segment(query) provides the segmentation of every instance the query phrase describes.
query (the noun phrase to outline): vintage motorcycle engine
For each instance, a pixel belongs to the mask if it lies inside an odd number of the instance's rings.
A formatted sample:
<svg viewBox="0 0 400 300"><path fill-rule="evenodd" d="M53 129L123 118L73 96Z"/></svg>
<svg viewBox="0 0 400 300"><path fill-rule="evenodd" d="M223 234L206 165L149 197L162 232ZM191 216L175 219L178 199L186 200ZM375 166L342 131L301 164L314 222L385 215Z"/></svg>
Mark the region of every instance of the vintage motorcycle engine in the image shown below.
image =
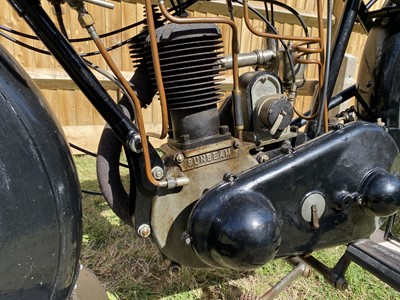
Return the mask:
<svg viewBox="0 0 400 300"><path fill-rule="evenodd" d="M185 238L187 224L192 207L205 191L223 180L232 180L234 175L259 164L256 155L249 155L256 139L259 147L264 141L282 141L288 135L281 133L288 128L292 115L290 105L283 95L280 81L275 75L265 72L250 72L243 76L243 97L249 100L243 103L246 120L245 127L250 143L244 144L233 136L233 124L228 121L221 125L222 114L231 114L231 104L228 98L223 109L218 110L217 103L222 100L219 82L219 77L224 68L221 34L216 24L192 24L186 25L168 24L157 28L158 49L170 120L170 129L168 143L162 146L163 157L169 173L183 172L192 182L178 191L168 192L153 200L151 223L153 237L164 254L171 260L184 265L194 267L204 267L208 265L200 260L190 246L189 238ZM256 257L261 262L256 265L264 264L266 256L273 258L276 251L276 244L279 239L275 234L269 234L275 228L273 215L267 209L264 214L259 214L261 228L254 228L254 232L248 234L251 239L242 238L247 247L248 255ZM139 71L132 81L140 91L147 91L148 96L141 97L149 100L156 92L156 82L148 37L146 41L132 45L133 57L137 58ZM254 217L254 211L263 211L259 209L269 204L250 200L247 205L250 212L248 218ZM152 82L151 88L143 86L144 81ZM248 252L257 245L257 254ZM273 117L280 119L279 124L274 124ZM264 231L266 224L271 225L270 230ZM285 115L283 119L278 118L279 114ZM144 80L147 75L150 80Z"/></svg>
<svg viewBox="0 0 400 300"><path fill-rule="evenodd" d="M108 166L99 168L99 178L105 197L115 212L128 224L134 217L139 236L151 236L166 258L178 264L190 267L216 267L245 270L262 266L273 258L304 254L314 250L346 243L369 235L376 229L375 217L393 214L400 205L400 181L388 172L399 152L396 144L387 132L378 126L358 122L331 132L297 147L300 135L289 128L293 115L292 104L284 94L281 81L275 73L265 70L245 73L240 78L241 99L244 128L241 139L236 138L232 114L232 101L229 97L220 107L218 103L222 98L218 79L225 66L220 31L215 24L165 24L158 20L156 32L162 77L164 84L170 122L168 142L160 147L164 168L156 170L158 178L165 180L182 176L191 180L189 184L169 189L154 189L146 196L140 192L131 193L128 200L124 192L116 192L108 187L118 174L108 175ZM131 81L143 105L148 105L156 94L157 88L149 39L145 30L130 47L137 68ZM370 140L386 148L385 153L370 147ZM109 147L109 140L102 140L99 149ZM138 184L131 174L131 189ZM119 159L119 151L113 158Z"/></svg>

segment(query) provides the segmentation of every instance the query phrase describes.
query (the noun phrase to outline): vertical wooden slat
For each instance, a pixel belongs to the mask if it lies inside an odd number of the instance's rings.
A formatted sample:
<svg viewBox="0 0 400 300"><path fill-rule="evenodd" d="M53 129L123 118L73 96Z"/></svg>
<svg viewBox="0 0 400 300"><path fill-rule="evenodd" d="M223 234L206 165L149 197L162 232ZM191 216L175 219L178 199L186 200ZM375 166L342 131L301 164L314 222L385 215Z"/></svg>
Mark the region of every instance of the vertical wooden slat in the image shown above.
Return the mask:
<svg viewBox="0 0 400 300"><path fill-rule="evenodd" d="M121 14L122 26L126 26L143 19L137 16L136 9L133 5L122 2L121 5ZM132 58L130 58L128 46L125 46L121 52L121 64L123 70L133 70ZM130 38L138 33L138 30L135 28L121 34L121 39L124 40Z"/></svg>
<svg viewBox="0 0 400 300"><path fill-rule="evenodd" d="M73 126L78 125L99 125L104 124L104 120L93 108L87 99L78 91L44 91L45 96L49 99L50 105L63 125ZM143 19L143 5L139 4L119 3L115 2L116 6L113 11L90 5L86 7L95 19L96 28L100 34ZM26 50L0 37L0 41L17 59L24 66L42 68L59 68L58 63L52 58ZM249 33L241 18L234 18L239 30L239 39L242 53L262 48L264 40ZM22 19L11 9L9 5L5 4L0 11L0 22L15 29L28 33L32 32ZM85 30L80 27L77 18L77 13L64 4L64 18L69 36L73 38L88 36ZM112 51L111 55L123 71L133 71L133 68L127 45L121 49ZM359 61L366 38L365 34L353 32L347 52L356 56ZM156 99L153 104L144 112L146 123L157 123L161 122L159 104ZM315 10L316 0L287 0L282 1L297 9ZM109 46L126 39L138 33L143 26L118 35L104 39L105 44ZM219 25L223 38L224 53L232 54L231 43L231 31L228 25ZM302 29L299 25L277 23L276 26L279 32L286 34L304 35ZM79 53L95 50L93 43L88 42L74 44ZM318 70L316 66L309 65L306 73L308 78L318 78ZM304 110L308 109L308 102L299 98L295 105ZM89 59L104 68L108 69L103 60L98 56ZM335 16L337 20L343 0L335 0ZM265 28L265 23L255 19L251 23L258 28ZM17 38L42 49L43 47L40 42L33 42L19 37ZM48 12L52 9L47 1L42 1L42 5ZM319 31L315 28L310 28L311 35L317 36ZM110 92L113 99L118 100L117 91ZM194 13L195 16L213 16L210 14ZM384 0L379 0L375 7L380 7ZM244 68L242 72L250 69ZM54 16L50 13L53 20Z"/></svg>
<svg viewBox="0 0 400 300"><path fill-rule="evenodd" d="M26 49L21 46L15 44L14 49L14 55L20 63L22 66L26 67L31 66L31 64L35 61L34 58L34 53L31 51L26 51ZM17 28L21 31L28 34L32 34L32 31L22 18L19 17L14 10L11 10L12 22L12 24L13 28ZM17 37L18 40L32 46L33 42L30 40L26 38L21 37Z"/></svg>
<svg viewBox="0 0 400 300"><path fill-rule="evenodd" d="M42 93L44 97L47 101L54 115L57 117L60 115L60 110L59 106L58 95L57 90L42 90Z"/></svg>
<svg viewBox="0 0 400 300"><path fill-rule="evenodd" d="M11 11L11 7L8 5L3 5L2 9L0 12L0 23L8 27L13 27L13 25L11 15L12 17ZM0 37L0 43L13 54L14 52L14 46L15 44L5 38L1 36Z"/></svg>
<svg viewBox="0 0 400 300"><path fill-rule="evenodd" d="M76 119L77 124L82 125L90 125L94 124L93 113L93 107L91 103L82 95L80 91L76 91L75 93L76 111Z"/></svg>
<svg viewBox="0 0 400 300"><path fill-rule="evenodd" d="M104 17L105 15L104 21L100 21L105 23L104 32L108 32L113 31L122 27L123 25L121 15L121 4L117 2L114 3L115 6L113 10L107 9L104 10ZM122 66L122 59L121 61L122 53L122 49L118 48L109 52L114 61L119 68L123 67ZM104 41L107 46L109 47L121 42L122 33L118 33L106 38ZM118 15L118 17L114 16Z"/></svg>
<svg viewBox="0 0 400 300"><path fill-rule="evenodd" d="M30 51L33 56L34 60L35 61L29 62L29 66L31 66L39 68L56 68L55 60L52 56L39 53ZM32 43L35 47L40 49L43 50L47 50L46 48L41 41L33 41ZM50 6L48 2L46 2L41 5L48 11L50 11ZM54 15L52 12L51 15L54 20Z"/></svg>
<svg viewBox="0 0 400 300"><path fill-rule="evenodd" d="M58 95L59 103L59 111L62 112L59 116L59 119L62 126L68 126L77 125L76 110L75 91L63 91L63 93Z"/></svg>

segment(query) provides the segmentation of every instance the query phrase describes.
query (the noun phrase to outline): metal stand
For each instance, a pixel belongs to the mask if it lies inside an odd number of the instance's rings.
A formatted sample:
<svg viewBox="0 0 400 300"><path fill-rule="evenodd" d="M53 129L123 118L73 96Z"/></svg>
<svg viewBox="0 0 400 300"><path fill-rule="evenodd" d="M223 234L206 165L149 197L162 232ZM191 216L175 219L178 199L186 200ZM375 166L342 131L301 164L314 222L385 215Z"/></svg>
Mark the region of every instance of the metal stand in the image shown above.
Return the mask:
<svg viewBox="0 0 400 300"><path fill-rule="evenodd" d="M260 297L250 292L243 294L240 298L240 300L266 300L273 299L278 296L281 292L287 288L295 281L301 276L305 278L309 278L312 274L312 270L306 263L302 261L297 257L293 257L285 260L295 268L285 276L274 286L264 294Z"/></svg>

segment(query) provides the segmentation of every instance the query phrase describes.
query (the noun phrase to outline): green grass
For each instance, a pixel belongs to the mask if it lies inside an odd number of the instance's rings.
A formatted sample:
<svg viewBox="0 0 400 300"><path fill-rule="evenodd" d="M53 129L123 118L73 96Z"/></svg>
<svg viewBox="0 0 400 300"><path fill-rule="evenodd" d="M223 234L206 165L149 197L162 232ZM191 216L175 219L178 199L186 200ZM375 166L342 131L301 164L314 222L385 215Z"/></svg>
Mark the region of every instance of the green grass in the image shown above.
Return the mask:
<svg viewBox="0 0 400 300"><path fill-rule="evenodd" d="M251 291L260 295L280 280L292 268L284 261L278 259L255 271L249 272L238 272L226 270L194 270L183 267L179 274L171 274L167 265L164 261L155 245L148 239L139 238L129 226L125 225L115 216L101 196L84 195L83 202L83 219L84 231L83 248L81 258L82 264L93 270L103 284L112 300L158 299L169 300L193 299L204 300L222 299L227 300L239 298L242 293ZM347 277L350 283L350 289L343 292L336 290L326 283L322 276L314 272L310 278L300 278L280 295L278 299L374 299L399 299L400 295L371 275L354 264L351 264L347 273ZM75 157L82 188L89 190L99 190L95 172L95 159L85 156ZM313 254L331 268L344 252L344 246L330 249ZM400 234L399 221L396 225L396 231Z"/></svg>

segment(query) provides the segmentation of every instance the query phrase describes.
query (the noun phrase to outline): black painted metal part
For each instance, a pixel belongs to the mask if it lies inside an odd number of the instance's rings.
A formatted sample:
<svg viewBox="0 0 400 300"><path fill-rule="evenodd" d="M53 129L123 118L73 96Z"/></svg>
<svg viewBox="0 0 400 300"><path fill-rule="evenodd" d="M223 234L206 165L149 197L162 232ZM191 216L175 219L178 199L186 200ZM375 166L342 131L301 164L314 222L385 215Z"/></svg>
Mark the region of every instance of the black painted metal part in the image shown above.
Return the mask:
<svg viewBox="0 0 400 300"><path fill-rule="evenodd" d="M331 67L328 85L327 94L327 98L330 102L334 89L335 85L346 50L357 16L359 6L361 1L359 0L347 0L344 7L340 22L340 27L339 27L335 37L334 46L332 52Z"/></svg>
<svg viewBox="0 0 400 300"><path fill-rule="evenodd" d="M360 188L361 195L360 196L359 203L362 209L367 213L373 216L387 217L396 213L400 206L400 182L397 177L382 169L378 168L370 172L363 181Z"/></svg>
<svg viewBox="0 0 400 300"><path fill-rule="evenodd" d="M274 258L279 248L281 241L281 231L276 212L268 199L262 194L248 191L242 192L235 190L237 193L216 198L212 198L208 201L201 200L193 212L192 219L190 226L194 249L199 256L206 264L217 267L231 268L240 270L249 269L260 267Z"/></svg>
<svg viewBox="0 0 400 300"><path fill-rule="evenodd" d="M58 30L50 18L40 4L39 0L7 0L25 20L35 33L81 90L97 110L110 126L121 142L125 144L129 142L133 135L138 134L138 130L134 124L124 114L118 107L110 96L86 65L69 42Z"/></svg>
<svg viewBox="0 0 400 300"><path fill-rule="evenodd" d="M340 130L332 132L299 147L289 154L279 156L242 173L236 175L233 181L223 182L206 192L200 199L192 211L189 222L188 231L191 237L193 249L202 261L211 266L248 269L257 267L273 258L298 255L368 237L375 229L374 216L370 215L372 209L365 213L365 204L359 205L357 200L367 191L359 188L363 182L369 182L368 177L372 171L383 170L382 174L377 171L373 177L378 181L387 175L398 152L396 144L389 134L382 128L376 125L362 122L354 122ZM393 200L398 208L400 196L387 192L388 199L382 199L380 205L392 208ZM398 177L390 176L396 187L400 183ZM311 208L318 210L312 213Z"/></svg>
<svg viewBox="0 0 400 300"><path fill-rule="evenodd" d="M78 271L78 263L81 245L82 232L81 219L81 198L80 189L73 161L63 135L44 99L35 84L4 49L0 46L0 117L1 121L0 132L0 292L0 299L30 299L34 300L51 299L67 299L73 288Z"/></svg>
<svg viewBox="0 0 400 300"><path fill-rule="evenodd" d="M381 280L389 285L396 290L400 292L400 254L396 251L369 240L361 240L349 245L346 251L346 256L353 261L376 276Z"/></svg>
<svg viewBox="0 0 400 300"><path fill-rule="evenodd" d="M378 117L390 127L400 127L400 111L399 107L400 99L400 71L400 14L392 16L385 18L378 18L372 24L364 50L363 56L360 62L359 76L357 81L358 93L370 107L371 113L361 108L363 119L375 121ZM395 9L396 7L390 8Z"/></svg>

